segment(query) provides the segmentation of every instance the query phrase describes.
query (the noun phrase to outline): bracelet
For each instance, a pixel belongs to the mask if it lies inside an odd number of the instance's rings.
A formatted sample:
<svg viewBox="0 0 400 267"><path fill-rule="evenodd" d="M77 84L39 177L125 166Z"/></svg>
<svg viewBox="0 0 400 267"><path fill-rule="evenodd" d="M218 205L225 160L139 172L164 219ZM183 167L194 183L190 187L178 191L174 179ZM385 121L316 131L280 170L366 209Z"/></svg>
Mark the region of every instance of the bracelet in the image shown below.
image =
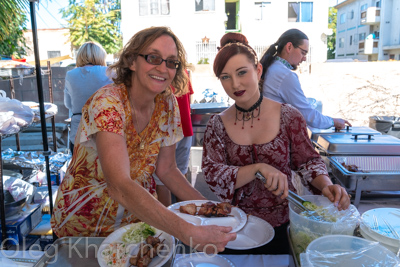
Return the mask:
<svg viewBox="0 0 400 267"><path fill-rule="evenodd" d="M331 117L332 123L332 127L334 127L335 126L334 121L333 117L332 119Z"/></svg>

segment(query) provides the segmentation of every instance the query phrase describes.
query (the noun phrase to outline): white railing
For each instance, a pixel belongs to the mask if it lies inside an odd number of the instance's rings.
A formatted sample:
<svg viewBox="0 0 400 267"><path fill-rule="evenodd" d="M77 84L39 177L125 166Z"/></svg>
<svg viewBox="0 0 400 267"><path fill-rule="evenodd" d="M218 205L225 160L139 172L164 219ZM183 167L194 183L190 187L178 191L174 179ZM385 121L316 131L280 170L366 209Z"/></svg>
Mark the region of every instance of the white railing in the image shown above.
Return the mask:
<svg viewBox="0 0 400 267"><path fill-rule="evenodd" d="M217 52L217 48L216 41L209 41L208 43L204 43L200 41L196 41L196 60L198 64L203 64L207 63L211 64L214 60Z"/></svg>
<svg viewBox="0 0 400 267"><path fill-rule="evenodd" d="M270 46L266 45L254 45L253 48L255 51L259 60L260 60L264 53L268 48Z"/></svg>

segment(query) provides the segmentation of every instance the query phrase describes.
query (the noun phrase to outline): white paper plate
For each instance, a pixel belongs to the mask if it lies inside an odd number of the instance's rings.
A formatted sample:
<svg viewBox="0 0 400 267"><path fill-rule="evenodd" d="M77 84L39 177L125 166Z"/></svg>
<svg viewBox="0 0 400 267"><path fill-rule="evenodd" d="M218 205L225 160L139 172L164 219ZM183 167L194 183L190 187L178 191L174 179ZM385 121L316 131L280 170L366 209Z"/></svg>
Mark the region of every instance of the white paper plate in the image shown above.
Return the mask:
<svg viewBox="0 0 400 267"><path fill-rule="evenodd" d="M255 216L250 215L245 226L237 233L237 238L233 241L228 242L226 248L238 250L243 250L250 249L262 246L268 243L273 239L275 234L274 229L268 222Z"/></svg>
<svg viewBox="0 0 400 267"><path fill-rule="evenodd" d="M216 254L214 255L209 255L202 253L194 253L190 254L185 254L176 259L174 263L173 267L235 267L235 265L229 260L224 257L221 256Z"/></svg>
<svg viewBox="0 0 400 267"><path fill-rule="evenodd" d="M156 228L156 232L155 236L159 236L160 240L164 240L163 244L165 245L161 255L154 258L147 267L157 267L161 266L167 262L173 254L175 247L175 238L168 234L157 229ZM98 262L101 267L109 267L105 261L103 257L102 252L105 248L107 248L109 244L114 243L122 243L122 237L124 233L131 228L133 224L131 224L118 229L111 234L103 241L98 250L97 255ZM130 255L136 255L138 251L140 242L135 244L127 244L131 247L130 251ZM126 265L126 267L130 266L129 261L129 256Z"/></svg>
<svg viewBox="0 0 400 267"><path fill-rule="evenodd" d="M230 215L234 215L227 217L208 217L195 215L191 215L179 212L179 207L185 205L192 203L196 204L198 207L202 204L208 202L219 203L221 202L206 200L192 200L190 201L185 201L176 203L169 206L168 209L169 209L185 220L195 225L211 225L226 226L230 226L233 228L231 232L237 232L243 228L247 221L247 216L245 212L238 208L234 207L232 209Z"/></svg>
<svg viewBox="0 0 400 267"><path fill-rule="evenodd" d="M359 232L360 230L361 235L366 239L372 241L379 242L380 244L388 249L393 252L396 253L399 251L400 247L400 242L399 245L397 247L393 246L390 245L381 241L379 241L370 236L367 232L368 231L364 231L360 226Z"/></svg>
<svg viewBox="0 0 400 267"><path fill-rule="evenodd" d="M389 228L385 223L384 220L391 225L391 226L400 236L400 209L392 208L379 208L375 209L371 209L363 213L361 217L362 222L360 228L375 240L379 242L382 242L392 246L398 246L400 240L392 234ZM375 225L375 218L376 222L377 228Z"/></svg>

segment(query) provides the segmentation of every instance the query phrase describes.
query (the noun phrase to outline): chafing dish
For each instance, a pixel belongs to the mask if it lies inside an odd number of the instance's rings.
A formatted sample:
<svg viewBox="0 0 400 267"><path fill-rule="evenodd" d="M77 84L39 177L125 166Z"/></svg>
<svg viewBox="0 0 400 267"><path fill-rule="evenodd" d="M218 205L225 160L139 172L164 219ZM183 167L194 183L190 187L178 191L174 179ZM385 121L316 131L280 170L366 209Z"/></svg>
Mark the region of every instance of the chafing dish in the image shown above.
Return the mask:
<svg viewBox="0 0 400 267"><path fill-rule="evenodd" d="M217 114L223 111L229 107L226 103L197 103L195 104L191 104L191 119L193 127L193 131L192 146L203 146L203 140L204 134L208 121L212 115Z"/></svg>
<svg viewBox="0 0 400 267"><path fill-rule="evenodd" d="M352 135L348 134L343 135L319 135L317 143L315 143L317 151L322 155L327 156L350 155L371 155L400 156L400 139L389 135L355 134Z"/></svg>
<svg viewBox="0 0 400 267"><path fill-rule="evenodd" d="M314 142L317 142L320 135L345 134L351 134L349 135L356 134L366 134L377 135L381 135L381 132L380 132L369 127L363 126L351 126L353 127L348 126L342 130L338 130L333 127L327 129L323 129L315 128L308 126L307 129L309 138Z"/></svg>
<svg viewBox="0 0 400 267"><path fill-rule="evenodd" d="M390 191L400 191L400 156L334 156L329 158L333 176L337 178L346 189L356 191L354 203L353 204L357 207L360 201L362 191L365 190ZM350 171L349 165L356 166L357 171Z"/></svg>

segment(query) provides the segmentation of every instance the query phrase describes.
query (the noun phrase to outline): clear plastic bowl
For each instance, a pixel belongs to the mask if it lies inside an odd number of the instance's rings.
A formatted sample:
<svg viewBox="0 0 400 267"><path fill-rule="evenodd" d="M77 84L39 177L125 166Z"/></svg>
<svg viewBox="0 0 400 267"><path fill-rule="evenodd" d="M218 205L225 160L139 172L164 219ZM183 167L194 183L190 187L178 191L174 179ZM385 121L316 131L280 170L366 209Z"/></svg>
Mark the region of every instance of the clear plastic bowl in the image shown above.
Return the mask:
<svg viewBox="0 0 400 267"><path fill-rule="evenodd" d="M306 252L306 258L309 266L318 267L328 267L330 266L335 267L339 266L344 267L367 266L372 267L385 266L399 266L400 260L396 255L378 243L357 237L344 235L330 235L321 237L311 242L308 246Z"/></svg>
<svg viewBox="0 0 400 267"><path fill-rule="evenodd" d="M295 205L289 204L290 232L290 236L293 246L295 255L299 260L299 254L305 251L310 242L319 237L327 235L353 235L356 227L360 220L360 215L357 209L354 205L350 205L349 209L339 212L337 209L333 207L333 203L325 197L320 195L306 195L301 197L319 206L326 207L335 211L335 213L338 217L337 221L335 222L318 221L312 218L306 216L300 215L301 211Z"/></svg>

